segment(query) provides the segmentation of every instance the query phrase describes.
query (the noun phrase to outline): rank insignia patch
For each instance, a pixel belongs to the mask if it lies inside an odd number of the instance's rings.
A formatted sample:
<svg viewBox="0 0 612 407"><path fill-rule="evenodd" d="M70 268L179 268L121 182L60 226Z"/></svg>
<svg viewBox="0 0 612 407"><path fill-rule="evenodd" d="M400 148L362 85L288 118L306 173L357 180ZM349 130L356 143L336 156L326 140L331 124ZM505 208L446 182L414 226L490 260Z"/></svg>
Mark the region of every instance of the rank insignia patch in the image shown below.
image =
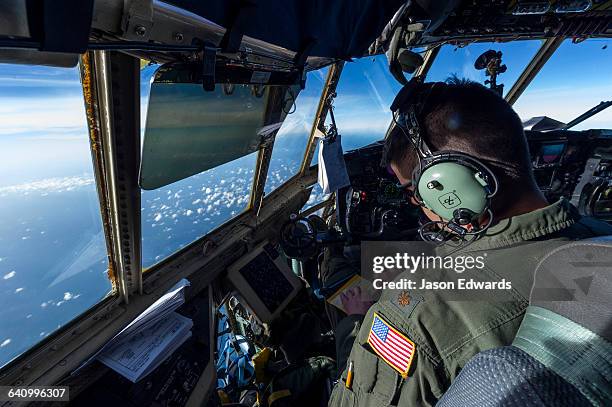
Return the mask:
<svg viewBox="0 0 612 407"><path fill-rule="evenodd" d="M410 294L409 291L403 290L394 298L390 301L396 306L408 317L409 317L418 304L425 300L421 294Z"/></svg>
<svg viewBox="0 0 612 407"><path fill-rule="evenodd" d="M373 321L367 342L378 356L382 358L387 364L400 373L403 378L406 378L414 356L415 350L415 345L413 342L390 325L375 312Z"/></svg>
<svg viewBox="0 0 612 407"><path fill-rule="evenodd" d="M399 306L404 307L410 304L411 299L410 296L407 291L402 291L398 296L398 304Z"/></svg>

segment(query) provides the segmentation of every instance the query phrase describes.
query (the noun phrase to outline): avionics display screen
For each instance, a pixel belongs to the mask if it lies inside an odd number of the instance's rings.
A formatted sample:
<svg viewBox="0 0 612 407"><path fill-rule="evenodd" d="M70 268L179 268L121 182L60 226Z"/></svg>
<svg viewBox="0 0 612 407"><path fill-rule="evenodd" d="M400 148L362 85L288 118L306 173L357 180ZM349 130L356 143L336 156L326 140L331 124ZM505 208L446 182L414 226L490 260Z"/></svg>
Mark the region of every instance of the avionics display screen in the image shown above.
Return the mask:
<svg viewBox="0 0 612 407"><path fill-rule="evenodd" d="M565 147L565 143L559 143L557 144L543 144L540 149L539 160L540 163L549 164L553 164L559 162L563 154Z"/></svg>
<svg viewBox="0 0 612 407"><path fill-rule="evenodd" d="M263 251L241 268L239 272L261 300L271 313L274 313L282 303L293 291L293 287L281 271L265 252Z"/></svg>

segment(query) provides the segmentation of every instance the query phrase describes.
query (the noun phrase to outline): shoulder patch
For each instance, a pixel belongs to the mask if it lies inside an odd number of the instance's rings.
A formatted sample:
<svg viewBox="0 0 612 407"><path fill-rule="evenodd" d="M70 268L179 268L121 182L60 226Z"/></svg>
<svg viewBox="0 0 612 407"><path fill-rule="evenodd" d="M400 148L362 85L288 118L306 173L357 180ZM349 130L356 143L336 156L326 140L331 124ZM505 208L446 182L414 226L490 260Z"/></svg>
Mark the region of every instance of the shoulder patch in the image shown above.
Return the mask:
<svg viewBox="0 0 612 407"><path fill-rule="evenodd" d="M409 317L416 307L420 302L424 301L424 297L419 294L412 294L406 290L402 290L390 300L396 307L400 309L403 314Z"/></svg>
<svg viewBox="0 0 612 407"><path fill-rule="evenodd" d="M416 348L415 343L398 331L376 313L374 315L372 325L369 333L367 342L378 356L384 360L387 364L400 373L403 378L406 378L412 362Z"/></svg>

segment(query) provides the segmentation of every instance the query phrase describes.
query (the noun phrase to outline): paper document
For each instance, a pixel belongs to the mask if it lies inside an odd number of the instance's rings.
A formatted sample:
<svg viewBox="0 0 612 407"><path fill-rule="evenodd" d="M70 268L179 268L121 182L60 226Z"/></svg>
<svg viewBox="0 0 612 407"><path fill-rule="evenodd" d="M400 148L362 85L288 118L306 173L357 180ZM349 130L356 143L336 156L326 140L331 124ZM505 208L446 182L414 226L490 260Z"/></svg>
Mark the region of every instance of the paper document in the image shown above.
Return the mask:
<svg viewBox="0 0 612 407"><path fill-rule="evenodd" d="M156 368L183 343L191 336L192 320L174 312L148 328L124 338L105 350L98 358L103 363L133 382L136 382L150 373Z"/></svg>
<svg viewBox="0 0 612 407"><path fill-rule="evenodd" d="M108 360L109 354L114 350L118 344L122 344L136 337L142 336L143 331L147 333L160 336L160 330L164 331L164 326L157 324L166 320L169 316L173 315L174 311L185 302L184 288L190 285L189 280L183 279L176 284L165 294L156 301L109 341L96 353L74 371L71 373L74 375L96 358L102 360L103 357ZM178 345L174 342L170 342L170 345L176 345L171 351L162 347L160 348L167 357L191 335L189 332L189 336L184 337ZM149 331L153 327L157 328L153 331ZM124 372L114 369L122 374ZM109 365L109 367L116 368Z"/></svg>
<svg viewBox="0 0 612 407"><path fill-rule="evenodd" d="M318 165L318 183L322 189L324 194L329 194L339 189L350 185L350 181L346 167L341 142L341 137L339 134L332 138L324 137L319 140Z"/></svg>
<svg viewBox="0 0 612 407"><path fill-rule="evenodd" d="M189 280L183 279L176 284L165 294L156 301L135 319L110 341L109 344L120 337L147 329L166 316L177 309L181 305L185 303L184 288L190 285Z"/></svg>
<svg viewBox="0 0 612 407"><path fill-rule="evenodd" d="M371 284L358 275L355 275L346 282L331 295L327 300L327 302L333 305L341 310L346 313L348 313L344 306L342 302L342 294L346 293L350 290L356 287L360 287L361 291L361 301L372 301L378 299L374 289L373 289Z"/></svg>

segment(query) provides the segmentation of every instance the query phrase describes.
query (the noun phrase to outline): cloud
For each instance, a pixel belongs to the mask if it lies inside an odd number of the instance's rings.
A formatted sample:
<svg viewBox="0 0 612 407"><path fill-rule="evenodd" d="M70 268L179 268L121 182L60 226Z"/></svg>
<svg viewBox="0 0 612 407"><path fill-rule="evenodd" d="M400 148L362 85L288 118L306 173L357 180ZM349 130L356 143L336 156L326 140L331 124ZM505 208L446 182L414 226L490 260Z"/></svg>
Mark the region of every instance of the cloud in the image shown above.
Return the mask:
<svg viewBox="0 0 612 407"><path fill-rule="evenodd" d="M24 290L24 288L22 287L20 287L16 289L15 292L16 293L18 293Z"/></svg>
<svg viewBox="0 0 612 407"><path fill-rule="evenodd" d="M366 79L367 80L371 90L375 96L380 111L385 112L389 110L389 103L385 102L378 91L378 87L372 80L370 76L367 72L363 72Z"/></svg>
<svg viewBox="0 0 612 407"><path fill-rule="evenodd" d="M0 97L0 136L24 133L39 134L43 135L55 132L64 133L68 132L73 133L78 131L85 135L87 131L83 98L79 96L65 97L38 97L32 96L27 98L19 97Z"/></svg>
<svg viewBox="0 0 612 407"><path fill-rule="evenodd" d="M6 339L1 343L0 344L0 348L4 347L10 344L12 339L8 338Z"/></svg>
<svg viewBox="0 0 612 407"><path fill-rule="evenodd" d="M5 280L7 280L14 277L16 274L16 272L14 270L4 275L3 278Z"/></svg>
<svg viewBox="0 0 612 407"><path fill-rule="evenodd" d="M51 87L56 89L60 87L65 88L73 89L77 91L81 89L78 82L64 79L33 78L31 77L17 77L10 75L12 76L0 76L0 87L4 86L8 86L12 87L16 85L20 87L33 87L38 89L41 87Z"/></svg>
<svg viewBox="0 0 612 407"><path fill-rule="evenodd" d="M48 178L37 181L21 184L0 187L0 195L11 193L18 193L25 194L38 192L43 193L60 192L71 191L78 188L95 184L92 176L74 176L72 177L64 177Z"/></svg>

